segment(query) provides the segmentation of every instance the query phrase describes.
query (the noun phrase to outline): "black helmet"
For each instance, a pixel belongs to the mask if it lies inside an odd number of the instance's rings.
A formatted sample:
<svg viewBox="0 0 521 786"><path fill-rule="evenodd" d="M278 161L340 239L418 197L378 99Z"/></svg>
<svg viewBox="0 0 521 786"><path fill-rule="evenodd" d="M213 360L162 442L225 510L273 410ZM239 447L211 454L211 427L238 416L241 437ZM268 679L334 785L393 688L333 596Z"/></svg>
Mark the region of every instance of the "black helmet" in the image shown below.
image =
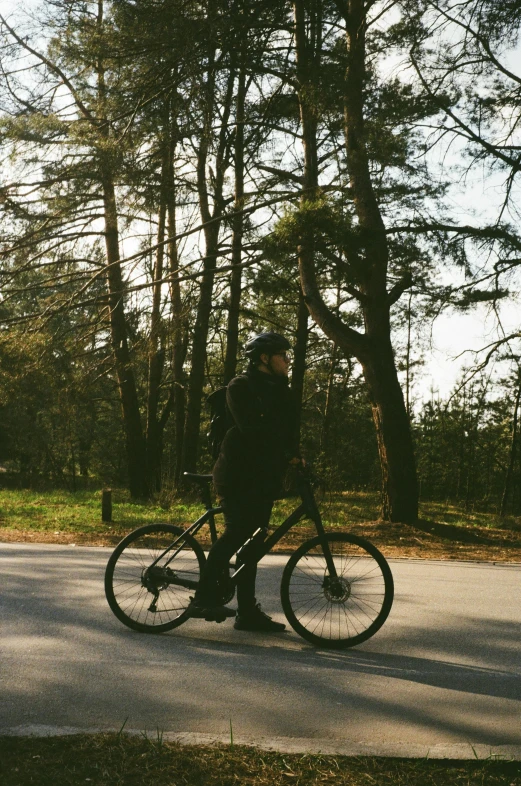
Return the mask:
<svg viewBox="0 0 521 786"><path fill-rule="evenodd" d="M291 346L288 340L283 336L274 332L265 332L258 335L248 341L245 345L245 354L251 361L256 362L260 360L260 356L264 353L270 355L290 350Z"/></svg>

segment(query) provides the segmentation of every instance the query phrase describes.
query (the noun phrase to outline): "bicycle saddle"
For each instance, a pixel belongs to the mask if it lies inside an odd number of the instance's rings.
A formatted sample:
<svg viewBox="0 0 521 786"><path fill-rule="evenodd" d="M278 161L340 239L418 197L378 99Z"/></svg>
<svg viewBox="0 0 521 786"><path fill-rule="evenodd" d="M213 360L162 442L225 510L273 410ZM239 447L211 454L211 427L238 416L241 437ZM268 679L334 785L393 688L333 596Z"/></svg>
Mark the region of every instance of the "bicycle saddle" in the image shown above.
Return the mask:
<svg viewBox="0 0 521 786"><path fill-rule="evenodd" d="M184 472L183 475L186 479L198 484L202 485L206 485L207 483L212 482L213 476L210 474L203 475L186 472Z"/></svg>

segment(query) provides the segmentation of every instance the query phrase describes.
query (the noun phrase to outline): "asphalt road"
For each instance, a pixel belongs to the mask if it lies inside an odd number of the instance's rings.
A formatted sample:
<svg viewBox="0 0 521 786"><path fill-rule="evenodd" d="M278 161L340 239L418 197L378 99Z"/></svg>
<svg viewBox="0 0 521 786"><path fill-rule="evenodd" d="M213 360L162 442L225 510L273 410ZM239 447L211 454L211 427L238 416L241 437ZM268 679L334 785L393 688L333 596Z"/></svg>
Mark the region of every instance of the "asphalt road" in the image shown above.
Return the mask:
<svg viewBox="0 0 521 786"><path fill-rule="evenodd" d="M374 637L357 648L340 652L314 648L292 631L272 636L233 631L233 621L218 624L192 620L170 633L152 637L129 630L112 615L103 595L103 573L110 549L44 545L0 544L0 734L53 733L70 731L126 728L188 741L230 740L230 723L235 742L251 742L284 750L464 757L494 753L521 758L521 566L410 560L391 560L396 592L390 618ZM277 619L284 620L277 589L287 556L266 557L259 567L258 595L265 609Z"/></svg>

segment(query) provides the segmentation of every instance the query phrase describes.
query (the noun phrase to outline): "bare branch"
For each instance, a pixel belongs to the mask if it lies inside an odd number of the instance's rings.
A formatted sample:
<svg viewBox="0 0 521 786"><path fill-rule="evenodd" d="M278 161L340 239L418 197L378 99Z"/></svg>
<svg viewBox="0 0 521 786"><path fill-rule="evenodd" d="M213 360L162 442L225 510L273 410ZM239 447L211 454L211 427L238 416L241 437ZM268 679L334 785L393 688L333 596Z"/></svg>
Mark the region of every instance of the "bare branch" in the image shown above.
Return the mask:
<svg viewBox="0 0 521 786"><path fill-rule="evenodd" d="M4 17L0 13L0 21L5 27L20 46L37 58L51 70L54 74L58 76L67 87L72 95L79 110L90 123L97 126L99 122L82 101L70 80L61 69L44 55L31 47L27 42L20 38L13 28L8 24Z"/></svg>

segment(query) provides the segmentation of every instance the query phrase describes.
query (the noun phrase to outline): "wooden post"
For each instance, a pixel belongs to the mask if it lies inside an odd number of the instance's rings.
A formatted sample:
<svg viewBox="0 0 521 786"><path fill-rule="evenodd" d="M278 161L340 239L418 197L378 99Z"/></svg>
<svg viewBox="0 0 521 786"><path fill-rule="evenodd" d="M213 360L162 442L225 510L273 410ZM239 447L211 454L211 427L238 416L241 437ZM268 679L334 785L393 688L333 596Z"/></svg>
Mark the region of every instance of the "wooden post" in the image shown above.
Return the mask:
<svg viewBox="0 0 521 786"><path fill-rule="evenodd" d="M112 504L111 489L104 489L102 492L102 522L112 522Z"/></svg>

